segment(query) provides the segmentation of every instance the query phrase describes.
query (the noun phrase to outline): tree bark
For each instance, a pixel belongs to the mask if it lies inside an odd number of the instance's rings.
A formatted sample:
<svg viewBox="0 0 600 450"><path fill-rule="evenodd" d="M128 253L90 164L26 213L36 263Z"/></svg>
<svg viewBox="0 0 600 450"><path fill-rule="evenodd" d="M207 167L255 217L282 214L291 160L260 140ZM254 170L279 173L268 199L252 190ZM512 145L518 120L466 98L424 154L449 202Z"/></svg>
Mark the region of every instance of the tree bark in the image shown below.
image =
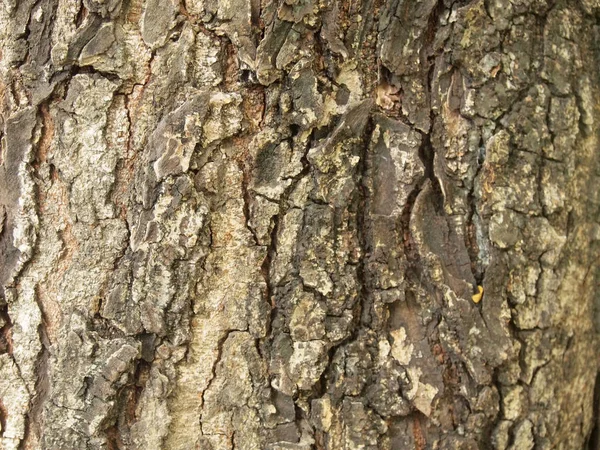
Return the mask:
<svg viewBox="0 0 600 450"><path fill-rule="evenodd" d="M5 0L0 7L2 147L0 161L0 447L4 449L297 449L598 449L600 290L600 139L600 2L596 0L272 0Z"/></svg>

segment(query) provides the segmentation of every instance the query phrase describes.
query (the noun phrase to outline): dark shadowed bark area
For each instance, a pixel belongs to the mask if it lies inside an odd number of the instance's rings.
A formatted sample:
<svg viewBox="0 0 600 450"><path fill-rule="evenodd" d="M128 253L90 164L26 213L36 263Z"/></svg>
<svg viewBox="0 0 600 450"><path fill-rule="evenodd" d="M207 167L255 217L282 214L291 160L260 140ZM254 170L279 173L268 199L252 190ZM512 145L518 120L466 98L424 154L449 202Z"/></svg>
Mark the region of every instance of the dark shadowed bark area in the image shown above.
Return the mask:
<svg viewBox="0 0 600 450"><path fill-rule="evenodd" d="M0 136L0 449L280 450L397 449L599 449L600 207L600 0L4 0L0 6Z"/></svg>

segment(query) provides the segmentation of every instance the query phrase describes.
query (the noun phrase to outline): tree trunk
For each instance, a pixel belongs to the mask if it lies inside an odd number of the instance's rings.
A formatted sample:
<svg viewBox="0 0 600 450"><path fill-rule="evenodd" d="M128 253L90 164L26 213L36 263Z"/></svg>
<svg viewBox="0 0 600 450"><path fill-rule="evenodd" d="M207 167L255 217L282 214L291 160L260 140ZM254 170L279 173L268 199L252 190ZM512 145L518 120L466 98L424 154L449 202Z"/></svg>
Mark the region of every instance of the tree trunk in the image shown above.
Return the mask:
<svg viewBox="0 0 600 450"><path fill-rule="evenodd" d="M598 387L600 312L600 140L600 2L596 0L262 0L5 0L0 8L2 147L0 158L0 440L2 449L297 449L599 449Z"/></svg>

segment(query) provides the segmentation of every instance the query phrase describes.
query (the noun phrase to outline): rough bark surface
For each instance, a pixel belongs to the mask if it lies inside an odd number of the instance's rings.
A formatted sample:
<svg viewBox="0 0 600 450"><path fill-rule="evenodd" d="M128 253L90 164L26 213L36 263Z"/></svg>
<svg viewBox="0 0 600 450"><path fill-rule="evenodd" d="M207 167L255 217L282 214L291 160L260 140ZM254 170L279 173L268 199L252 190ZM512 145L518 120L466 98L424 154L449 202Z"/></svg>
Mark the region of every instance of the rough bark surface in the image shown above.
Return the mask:
<svg viewBox="0 0 600 450"><path fill-rule="evenodd" d="M0 445L1 449L290 449L597 449L600 445L594 394L599 365L600 143L600 2L555 0L5 0L0 7L1 76L0 231Z"/></svg>

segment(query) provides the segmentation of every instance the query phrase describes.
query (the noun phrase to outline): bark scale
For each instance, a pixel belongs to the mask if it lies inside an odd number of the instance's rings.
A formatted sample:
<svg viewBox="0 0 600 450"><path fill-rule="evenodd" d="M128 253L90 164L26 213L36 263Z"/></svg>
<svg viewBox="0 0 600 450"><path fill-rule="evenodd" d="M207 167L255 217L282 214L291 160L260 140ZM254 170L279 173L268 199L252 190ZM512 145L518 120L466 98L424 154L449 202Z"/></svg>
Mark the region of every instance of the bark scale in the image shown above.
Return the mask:
<svg viewBox="0 0 600 450"><path fill-rule="evenodd" d="M2 146L0 157L0 442L3 449L495 449L600 448L594 389L598 372L600 212L599 102L600 94L598 0L455 0L285 0L11 0L0 5Z"/></svg>

